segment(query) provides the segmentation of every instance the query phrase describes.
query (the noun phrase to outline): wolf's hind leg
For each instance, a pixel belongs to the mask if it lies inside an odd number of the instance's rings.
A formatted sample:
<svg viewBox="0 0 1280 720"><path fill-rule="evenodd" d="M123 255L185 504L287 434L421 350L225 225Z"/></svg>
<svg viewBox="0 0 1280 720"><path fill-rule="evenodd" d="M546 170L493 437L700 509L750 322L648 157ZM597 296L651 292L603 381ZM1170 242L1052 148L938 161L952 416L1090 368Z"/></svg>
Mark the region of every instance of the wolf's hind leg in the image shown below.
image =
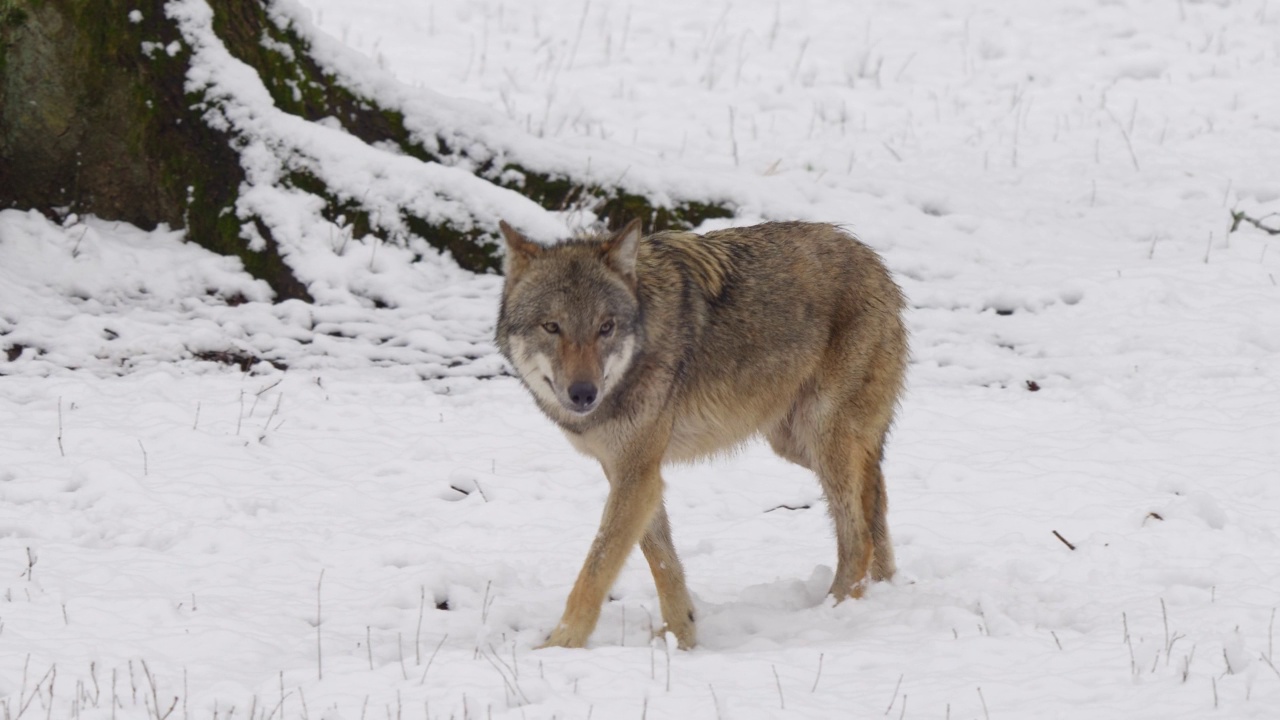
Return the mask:
<svg viewBox="0 0 1280 720"><path fill-rule="evenodd" d="M877 453L866 457L863 486L863 510L870 531L873 547L873 559L870 571L872 579L876 581L890 580L897 570L887 522L887 493L881 467L883 440Z"/></svg>
<svg viewBox="0 0 1280 720"><path fill-rule="evenodd" d="M664 507L660 505L639 544L653 574L658 593L665 630L674 633L681 649L690 649L696 644L696 635L693 608L687 589L683 568L672 541L669 521Z"/></svg>
<svg viewBox="0 0 1280 720"><path fill-rule="evenodd" d="M869 448L853 433L834 431L825 439L817 472L827 500L830 514L835 526L837 545L837 570L829 592L839 601L849 597L857 598L861 596L874 551L873 533L865 503L867 496L866 485L872 481L867 472Z"/></svg>

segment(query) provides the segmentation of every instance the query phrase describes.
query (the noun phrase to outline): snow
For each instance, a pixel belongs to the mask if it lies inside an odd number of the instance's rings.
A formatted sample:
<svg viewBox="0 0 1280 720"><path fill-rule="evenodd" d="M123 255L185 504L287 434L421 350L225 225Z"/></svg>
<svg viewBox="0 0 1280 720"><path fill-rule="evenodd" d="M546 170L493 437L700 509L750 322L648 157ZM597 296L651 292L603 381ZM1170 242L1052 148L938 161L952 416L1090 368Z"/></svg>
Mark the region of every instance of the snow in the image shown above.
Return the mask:
<svg viewBox="0 0 1280 720"><path fill-rule="evenodd" d="M208 106L252 148L244 210L264 216L317 303L279 302L238 263L185 243L181 232L71 216L61 223L15 209L0 212L0 703L11 717L126 718L167 717L466 718L636 717L1275 718L1280 699L1274 624L1280 596L1280 250L1275 237L1246 222L1228 235L1233 210L1275 225L1280 182L1280 10L1261 2L1084 1L936 3L680 3L309 0L273 8L316 37L322 57L426 131L460 122L471 136L554 166L621 174L641 190L721 194L741 209L734 223L788 217L843 222L882 252L909 296L914 363L885 466L900 577L840 606L825 599L835 548L815 480L757 445L715 462L668 470L667 503L699 615L699 648L686 653L648 639L657 595L638 556L623 570L588 650L534 650L556 621L598 519L606 489L598 465L576 454L503 369L491 341L500 277L470 275L414 238L386 245L319 218L309 198L272 184L292 162L377 202L447 217L461 205L550 239L576 221L475 182L462 168L435 167L356 142L335 125L305 125L275 109L259 83L207 34L208 8L198 0L168 4L198 65L189 82L222 100Z"/></svg>

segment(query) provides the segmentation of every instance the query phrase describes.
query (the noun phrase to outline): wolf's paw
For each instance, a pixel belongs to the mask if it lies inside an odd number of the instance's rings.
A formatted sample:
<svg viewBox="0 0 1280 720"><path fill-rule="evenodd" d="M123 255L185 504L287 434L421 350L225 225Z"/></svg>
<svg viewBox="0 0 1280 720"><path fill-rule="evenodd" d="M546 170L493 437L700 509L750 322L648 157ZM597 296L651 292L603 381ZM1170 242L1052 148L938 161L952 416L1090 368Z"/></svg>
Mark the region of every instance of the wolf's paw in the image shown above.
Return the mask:
<svg viewBox="0 0 1280 720"><path fill-rule="evenodd" d="M668 632L676 636L678 648L682 650L691 650L696 644L696 626L691 613L680 621L667 623L662 628L654 629L653 638L664 638Z"/></svg>
<svg viewBox="0 0 1280 720"><path fill-rule="evenodd" d="M866 590L869 578L863 578L849 587L845 587L838 582L833 584L827 594L835 598L835 604L839 605L846 600L856 600L862 598Z"/></svg>
<svg viewBox="0 0 1280 720"><path fill-rule="evenodd" d="M537 649L542 649L555 647L572 648L581 648L585 647L589 632L577 632L563 624L559 624L552 632L548 638L543 644L539 645Z"/></svg>

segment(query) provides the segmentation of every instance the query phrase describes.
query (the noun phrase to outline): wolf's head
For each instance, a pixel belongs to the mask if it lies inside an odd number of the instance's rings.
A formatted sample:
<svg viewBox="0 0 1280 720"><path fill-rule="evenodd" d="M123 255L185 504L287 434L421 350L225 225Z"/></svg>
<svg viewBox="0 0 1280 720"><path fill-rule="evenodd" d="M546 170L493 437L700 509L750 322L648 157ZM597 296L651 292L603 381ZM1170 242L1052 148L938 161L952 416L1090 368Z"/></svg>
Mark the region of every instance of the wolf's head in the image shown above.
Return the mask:
<svg viewBox="0 0 1280 720"><path fill-rule="evenodd" d="M602 238L566 241L550 247L532 242L504 222L499 224L507 243L506 277L497 329L497 344L530 390L552 417L582 417L597 409L626 372L638 348L640 329L636 268L641 225L637 219L616 233Z"/></svg>

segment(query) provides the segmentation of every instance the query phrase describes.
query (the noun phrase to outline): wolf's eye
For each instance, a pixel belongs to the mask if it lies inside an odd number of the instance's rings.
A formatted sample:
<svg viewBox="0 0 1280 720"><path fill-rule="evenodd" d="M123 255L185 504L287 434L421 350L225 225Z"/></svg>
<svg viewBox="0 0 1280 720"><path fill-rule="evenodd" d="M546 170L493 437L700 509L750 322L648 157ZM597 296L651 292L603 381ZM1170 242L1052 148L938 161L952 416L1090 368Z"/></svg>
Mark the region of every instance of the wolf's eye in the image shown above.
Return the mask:
<svg viewBox="0 0 1280 720"><path fill-rule="evenodd" d="M558 334L560 331L560 326L555 322L547 322L542 324L542 328L549 334Z"/></svg>
<svg viewBox="0 0 1280 720"><path fill-rule="evenodd" d="M615 327L614 321L608 320L601 325L599 332L601 337L606 337L612 334Z"/></svg>

